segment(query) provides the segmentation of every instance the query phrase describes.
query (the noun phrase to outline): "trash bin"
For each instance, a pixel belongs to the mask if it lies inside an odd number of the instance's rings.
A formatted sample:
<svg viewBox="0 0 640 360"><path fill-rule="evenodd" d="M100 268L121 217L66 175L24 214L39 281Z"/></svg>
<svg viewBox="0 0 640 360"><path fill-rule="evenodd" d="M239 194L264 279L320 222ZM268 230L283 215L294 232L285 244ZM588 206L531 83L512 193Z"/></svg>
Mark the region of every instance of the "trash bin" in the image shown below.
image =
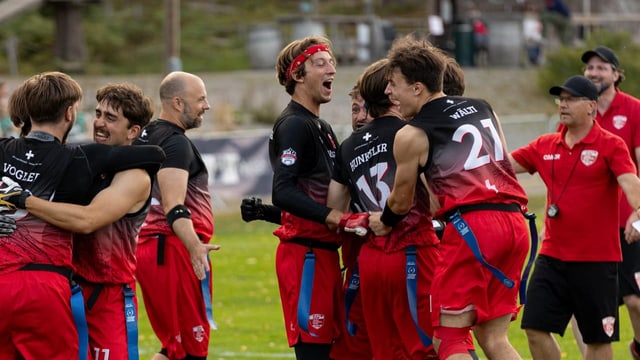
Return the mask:
<svg viewBox="0 0 640 360"><path fill-rule="evenodd" d="M466 23L456 25L455 34L455 57L458 63L462 66L474 66L474 38L473 29L471 25Z"/></svg>
<svg viewBox="0 0 640 360"><path fill-rule="evenodd" d="M276 25L268 24L261 24L250 28L247 41L247 47L250 63L253 69L266 69L275 67L277 57L281 49L282 43L282 38L279 30Z"/></svg>

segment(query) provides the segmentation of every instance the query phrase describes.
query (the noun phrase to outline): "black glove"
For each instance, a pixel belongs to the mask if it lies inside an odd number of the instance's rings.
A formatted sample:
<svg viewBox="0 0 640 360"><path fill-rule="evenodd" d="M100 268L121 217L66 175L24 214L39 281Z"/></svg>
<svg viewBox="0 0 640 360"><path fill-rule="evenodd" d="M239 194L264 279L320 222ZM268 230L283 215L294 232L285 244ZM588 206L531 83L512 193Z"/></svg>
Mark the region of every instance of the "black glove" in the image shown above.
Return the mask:
<svg viewBox="0 0 640 360"><path fill-rule="evenodd" d="M8 216L4 215L0 215L0 237L5 236L11 235L16 229L17 228L16 223L14 219Z"/></svg>
<svg viewBox="0 0 640 360"><path fill-rule="evenodd" d="M280 210L278 207L271 205L266 205L262 204L262 200L260 198L253 197L249 198L242 199L241 206L240 205L242 218L245 222L249 222L255 220L264 220L273 223L280 224L280 219L281 215Z"/></svg>
<svg viewBox="0 0 640 360"><path fill-rule="evenodd" d="M240 208L243 221L248 222L256 220L264 220L264 215L262 201L260 198L252 197L242 199Z"/></svg>
<svg viewBox="0 0 640 360"><path fill-rule="evenodd" d="M8 177L4 176L0 184L0 211L11 210L9 211L16 210L16 208L24 209L26 208L25 201L26 203L26 198L32 195L28 190L23 190L20 185Z"/></svg>

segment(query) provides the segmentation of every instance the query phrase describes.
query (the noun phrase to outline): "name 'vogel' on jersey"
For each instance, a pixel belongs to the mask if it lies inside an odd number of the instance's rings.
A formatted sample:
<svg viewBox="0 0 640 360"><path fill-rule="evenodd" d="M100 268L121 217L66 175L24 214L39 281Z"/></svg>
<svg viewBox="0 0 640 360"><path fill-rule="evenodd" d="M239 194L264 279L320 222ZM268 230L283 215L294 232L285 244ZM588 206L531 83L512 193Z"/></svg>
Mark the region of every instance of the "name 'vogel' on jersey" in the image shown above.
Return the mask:
<svg viewBox="0 0 640 360"><path fill-rule="evenodd" d="M357 156L349 163L352 171L353 171L360 165L367 162L371 157L376 155L382 152L387 152L387 143L382 143L373 148L369 149L368 151Z"/></svg>
<svg viewBox="0 0 640 360"><path fill-rule="evenodd" d="M3 170L5 174L9 174L14 180L19 180L27 182L34 182L39 177L40 173L34 172L28 172L18 169L14 166L8 163L4 163Z"/></svg>

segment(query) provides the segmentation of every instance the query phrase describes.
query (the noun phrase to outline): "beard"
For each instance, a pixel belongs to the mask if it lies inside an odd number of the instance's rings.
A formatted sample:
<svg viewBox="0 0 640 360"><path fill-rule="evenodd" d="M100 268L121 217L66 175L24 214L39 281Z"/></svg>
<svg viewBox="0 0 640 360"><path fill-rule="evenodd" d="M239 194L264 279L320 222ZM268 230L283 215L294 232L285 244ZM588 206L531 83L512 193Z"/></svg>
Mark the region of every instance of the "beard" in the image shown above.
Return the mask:
<svg viewBox="0 0 640 360"><path fill-rule="evenodd" d="M606 91L606 90L612 86L612 83L603 83L598 89L598 95L600 95Z"/></svg>
<svg viewBox="0 0 640 360"><path fill-rule="evenodd" d="M201 125L201 121L200 121L198 116L192 117L192 110L190 106L186 103L185 104L184 109L182 114L182 118L181 120L184 125L186 130L199 127Z"/></svg>
<svg viewBox="0 0 640 360"><path fill-rule="evenodd" d="M74 113L74 118L65 132L61 140L61 143L66 145L67 139L76 121L76 116Z"/></svg>

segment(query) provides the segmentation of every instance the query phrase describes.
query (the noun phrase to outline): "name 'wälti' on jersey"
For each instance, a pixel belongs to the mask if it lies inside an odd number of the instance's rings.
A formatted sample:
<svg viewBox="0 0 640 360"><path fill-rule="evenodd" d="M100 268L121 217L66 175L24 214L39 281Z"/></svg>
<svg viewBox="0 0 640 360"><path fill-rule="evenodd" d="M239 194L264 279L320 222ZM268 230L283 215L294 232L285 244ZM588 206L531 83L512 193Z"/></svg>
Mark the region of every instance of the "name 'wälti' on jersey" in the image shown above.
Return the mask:
<svg viewBox="0 0 640 360"><path fill-rule="evenodd" d="M468 106L470 107L460 108L456 109L456 110L453 114L449 115L451 118L456 119L456 120L468 115L475 113L479 112L478 111L474 106Z"/></svg>

